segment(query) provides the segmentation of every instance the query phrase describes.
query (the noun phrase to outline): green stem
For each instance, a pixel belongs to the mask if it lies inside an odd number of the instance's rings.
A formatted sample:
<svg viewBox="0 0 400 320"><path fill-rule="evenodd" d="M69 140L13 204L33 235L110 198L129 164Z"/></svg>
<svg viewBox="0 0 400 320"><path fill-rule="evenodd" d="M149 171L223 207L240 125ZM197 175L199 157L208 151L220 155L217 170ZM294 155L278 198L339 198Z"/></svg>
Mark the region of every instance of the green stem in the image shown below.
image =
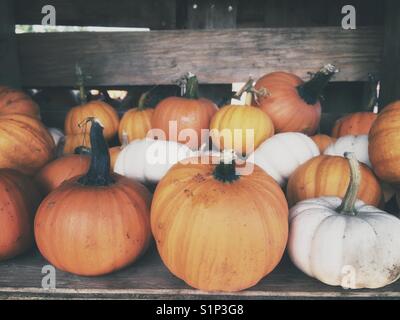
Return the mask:
<svg viewBox="0 0 400 320"><path fill-rule="evenodd" d="M184 97L190 99L197 99L199 98L198 93L198 82L197 78L194 74L190 74L187 76L186 91Z"/></svg>
<svg viewBox="0 0 400 320"><path fill-rule="evenodd" d="M142 110L146 109L146 104L149 93L148 91L143 93L142 93L139 99L138 104L138 110Z"/></svg>
<svg viewBox="0 0 400 320"><path fill-rule="evenodd" d="M324 89L334 74L338 72L338 69L334 66L330 64L324 66L320 71L313 75L312 79L297 87L297 91L300 96L307 104L312 105L316 104L321 96Z"/></svg>
<svg viewBox="0 0 400 320"><path fill-rule="evenodd" d="M77 79L77 85L79 89L80 96L80 100L81 104L83 104L87 103L87 98L86 91L84 85L85 80L85 76L79 64L77 64L75 68L75 72Z"/></svg>
<svg viewBox="0 0 400 320"><path fill-rule="evenodd" d="M104 139L103 132L103 128L97 120L93 118L88 118L87 121L91 123L90 135L91 149L91 161L89 169L86 175L82 177L78 180L79 183L86 186L107 186L115 182L114 181L110 174L110 158L109 151L106 140Z"/></svg>
<svg viewBox="0 0 400 320"><path fill-rule="evenodd" d="M350 170L350 182L345 195L340 206L337 208L337 212L349 215L356 215L357 213L355 209L355 204L357 200L357 197L361 180L360 166L354 153L345 152L345 157L349 160Z"/></svg>
<svg viewBox="0 0 400 320"><path fill-rule="evenodd" d="M378 93L378 83L379 83L376 79L374 75L370 74L368 74L368 84L369 84L368 88L369 92L368 93L369 99L365 110L372 112L374 111L375 106L378 106L378 98L379 100Z"/></svg>
<svg viewBox="0 0 400 320"><path fill-rule="evenodd" d="M213 174L214 178L224 183L232 183L237 180L238 180L240 176L236 174L236 164L234 158L234 152L231 150L224 150L221 155L221 159L219 164L215 167Z"/></svg>

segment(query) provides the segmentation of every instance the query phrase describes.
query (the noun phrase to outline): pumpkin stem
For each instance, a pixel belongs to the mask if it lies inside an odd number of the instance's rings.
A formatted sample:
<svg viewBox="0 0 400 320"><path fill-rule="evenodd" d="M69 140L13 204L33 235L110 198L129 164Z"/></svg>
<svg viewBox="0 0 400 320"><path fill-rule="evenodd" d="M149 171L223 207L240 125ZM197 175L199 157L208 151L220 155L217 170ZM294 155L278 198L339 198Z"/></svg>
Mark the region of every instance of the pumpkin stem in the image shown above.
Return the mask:
<svg viewBox="0 0 400 320"><path fill-rule="evenodd" d="M189 73L185 76L186 78L186 91L184 97L190 99L197 99L199 98L198 93L198 81L197 76L191 73Z"/></svg>
<svg viewBox="0 0 400 320"><path fill-rule="evenodd" d="M368 88L369 98L368 102L366 106L366 110L372 112L377 113L378 109L379 93L379 86L380 88L379 82L373 74L368 74L368 84L369 84Z"/></svg>
<svg viewBox="0 0 400 320"><path fill-rule="evenodd" d="M231 183L239 179L239 175L236 174L235 154L233 150L224 150L221 154L220 162L215 168L213 174L214 178L224 183Z"/></svg>
<svg viewBox="0 0 400 320"><path fill-rule="evenodd" d="M77 181L81 184L87 186L107 186L115 182L110 175L110 157L108 148L107 143L103 135L103 128L99 121L92 117L87 119L87 122L91 122L90 136L91 148L91 161L89 169L86 175L83 176Z"/></svg>
<svg viewBox="0 0 400 320"><path fill-rule="evenodd" d="M360 167L359 163L354 153L350 152L346 152L345 157L349 160L350 170L350 182L345 195L341 204L338 208L337 211L344 214L352 215L356 215L355 205L361 180L361 176Z"/></svg>
<svg viewBox="0 0 400 320"><path fill-rule="evenodd" d="M87 103L87 99L86 90L84 84L85 80L85 76L79 64L76 64L75 68L75 72L77 80L77 85L79 89L80 97L80 103L83 104Z"/></svg>
<svg viewBox="0 0 400 320"><path fill-rule="evenodd" d="M335 66L331 64L327 64L318 72L313 75L311 79L303 84L299 85L297 88L298 93L300 96L307 104L312 105L316 104L321 96L323 90L326 86L335 73L340 72Z"/></svg>
<svg viewBox="0 0 400 320"><path fill-rule="evenodd" d="M266 89L265 88L261 88L260 90L255 89L254 86L254 80L250 77L248 81L245 84L233 97L234 98L240 100L241 96L246 92L245 105L247 106L252 106L253 94L256 98L258 96L262 96L264 97L268 95L268 93Z"/></svg>
<svg viewBox="0 0 400 320"><path fill-rule="evenodd" d="M149 91L142 93L139 99L138 104L138 110L142 110L146 109L146 104L149 93Z"/></svg>

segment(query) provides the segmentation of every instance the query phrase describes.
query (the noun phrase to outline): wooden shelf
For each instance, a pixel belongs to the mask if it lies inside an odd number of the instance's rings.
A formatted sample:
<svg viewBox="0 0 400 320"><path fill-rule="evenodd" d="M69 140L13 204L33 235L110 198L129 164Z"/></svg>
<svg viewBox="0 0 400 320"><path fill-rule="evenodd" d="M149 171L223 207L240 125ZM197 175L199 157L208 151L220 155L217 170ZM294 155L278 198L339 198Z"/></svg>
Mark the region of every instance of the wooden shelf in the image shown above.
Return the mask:
<svg viewBox="0 0 400 320"><path fill-rule="evenodd" d="M155 249L151 248L137 263L125 269L110 275L99 277L80 277L56 270L56 289L50 291L41 288L42 275L41 270L47 263L36 250L15 259L0 263L0 299L14 298L19 299L33 298L78 299L143 299L147 298L156 299L285 299L304 298L308 299L329 298L389 298L396 299L400 298L400 281L394 284L378 290L346 290L339 288L327 286L303 274L298 270L285 258L272 274L265 278L256 286L248 290L238 293L211 293L203 292L190 288L182 281L173 276L163 265Z"/></svg>

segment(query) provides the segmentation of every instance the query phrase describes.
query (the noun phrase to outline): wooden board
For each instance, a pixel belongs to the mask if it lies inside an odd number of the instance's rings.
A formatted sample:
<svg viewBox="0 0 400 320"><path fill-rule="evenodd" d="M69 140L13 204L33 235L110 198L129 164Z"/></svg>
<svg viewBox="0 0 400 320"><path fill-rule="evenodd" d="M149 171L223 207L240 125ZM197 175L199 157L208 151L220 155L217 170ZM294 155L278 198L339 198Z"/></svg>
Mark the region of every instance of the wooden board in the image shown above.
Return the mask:
<svg viewBox="0 0 400 320"><path fill-rule="evenodd" d="M153 29L170 29L175 27L176 21L176 15L175 0L116 0L118 1L80 0L16 0L16 24L40 24L44 15L41 12L43 5L52 5L56 8L57 25L88 26L136 27L145 27Z"/></svg>
<svg viewBox="0 0 400 320"><path fill-rule="evenodd" d="M148 253L135 264L111 275L96 277L80 277L56 270L56 289L51 291L40 288L43 275L41 271L46 262L36 250L16 259L0 263L0 299L21 298L83 298L87 299L104 298L133 299L151 298L156 299L207 299L211 298L222 299L260 299L323 298L400 298L400 281L385 288L374 290L348 290L328 286L306 276L298 270L285 258L275 271L251 289L237 293L212 293L202 292L189 287L182 281L173 276L162 263L155 249L151 248Z"/></svg>
<svg viewBox="0 0 400 320"><path fill-rule="evenodd" d="M99 33L74 33L22 34L18 36L23 86L28 87L55 86L70 86L76 83L74 72L78 62L86 73L91 76L88 85L127 85L170 84L188 71L196 73L201 83L228 83L245 81L250 75L256 78L266 73L278 70L293 72L307 79L307 72L317 70L327 63L334 63L342 70L333 81L349 81L364 80L368 72L378 73L381 61L383 34L382 28L360 28L350 31L332 27L325 28L212 30Z"/></svg>

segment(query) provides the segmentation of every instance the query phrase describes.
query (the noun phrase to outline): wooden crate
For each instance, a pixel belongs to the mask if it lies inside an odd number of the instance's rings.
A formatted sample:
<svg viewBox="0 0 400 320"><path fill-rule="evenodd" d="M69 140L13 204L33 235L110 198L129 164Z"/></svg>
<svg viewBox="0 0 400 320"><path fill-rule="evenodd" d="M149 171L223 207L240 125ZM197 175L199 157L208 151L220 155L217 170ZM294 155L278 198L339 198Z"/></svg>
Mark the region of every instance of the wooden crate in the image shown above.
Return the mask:
<svg viewBox="0 0 400 320"><path fill-rule="evenodd" d="M187 0L122 0L118 1L94 0L83 1L73 0L0 0L0 83L29 88L43 88L53 93L73 87L75 83L74 67L77 62L91 77L87 85L94 88L128 88L137 94L155 85L171 89L172 81L188 71L198 74L203 95L216 100L230 92L232 82L244 82L249 75L256 77L271 71L286 70L307 78L307 71L315 71L327 62L337 64L341 71L328 87L323 105L323 131L329 131L332 124L340 115L362 109L365 104L365 83L368 73L374 73L382 79L381 106L400 97L400 2L395 0L352 0L357 10L357 30L344 30L339 26L342 18L341 9L349 1L339 0L322 1L318 0L293 1L289 0ZM285 258L273 273L255 287L241 293L218 295L193 290L171 275L162 264L153 247L138 263L112 275L96 278L78 277L57 271L57 290L49 291L41 289L41 269L46 263L36 249L16 259L0 263L0 298L169 298L173 299L196 298L372 298L400 298L400 283L394 284L383 289L352 291L326 286L302 274ZM42 18L41 9L44 4L53 4L57 10L57 25L138 27L149 27L151 32L13 34L15 24L39 24ZM52 103L41 111L47 125L61 122L69 106Z"/></svg>

